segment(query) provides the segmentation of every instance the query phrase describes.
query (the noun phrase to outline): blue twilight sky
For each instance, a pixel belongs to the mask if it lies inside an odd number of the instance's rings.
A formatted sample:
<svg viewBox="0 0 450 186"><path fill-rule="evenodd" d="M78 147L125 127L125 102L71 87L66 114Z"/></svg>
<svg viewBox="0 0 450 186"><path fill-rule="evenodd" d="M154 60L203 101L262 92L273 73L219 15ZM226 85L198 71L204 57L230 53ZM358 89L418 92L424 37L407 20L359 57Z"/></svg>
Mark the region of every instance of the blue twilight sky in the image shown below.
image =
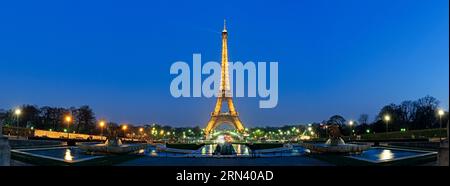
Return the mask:
<svg viewBox="0 0 450 186"><path fill-rule="evenodd" d="M7 109L23 104L30 104L68 107L73 106L90 105L95 111L97 117L105 117L115 122L150 123L154 122L176 126L206 125L216 99L196 98L172 98L168 87L174 76L169 74L169 68L173 62L181 60L192 63L192 53L202 53L203 61L220 60L222 20L227 19L229 35L229 49L231 61L279 61L279 105L274 109L259 109L257 98L236 98L235 103L243 121L247 126L297 124L324 120L335 114L340 114L349 119L357 119L363 112L371 115L371 121L383 105L416 99L428 95L438 98L443 108L448 109L449 101L449 0L386 0L256 1L96 1L75 0L71 1L32 1L0 1L0 108Z"/></svg>

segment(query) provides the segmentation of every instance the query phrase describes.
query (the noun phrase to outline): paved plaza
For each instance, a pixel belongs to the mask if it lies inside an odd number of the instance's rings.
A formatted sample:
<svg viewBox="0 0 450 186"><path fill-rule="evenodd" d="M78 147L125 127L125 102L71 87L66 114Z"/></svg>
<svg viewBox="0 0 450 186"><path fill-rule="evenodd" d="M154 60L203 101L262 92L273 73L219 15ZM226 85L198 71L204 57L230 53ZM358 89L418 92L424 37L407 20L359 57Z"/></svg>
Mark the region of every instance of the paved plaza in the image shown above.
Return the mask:
<svg viewBox="0 0 450 186"><path fill-rule="evenodd" d="M295 157L282 157L260 158L175 158L153 157L144 157L126 162L119 164L119 166L334 166L331 164L318 160L309 157L301 156Z"/></svg>

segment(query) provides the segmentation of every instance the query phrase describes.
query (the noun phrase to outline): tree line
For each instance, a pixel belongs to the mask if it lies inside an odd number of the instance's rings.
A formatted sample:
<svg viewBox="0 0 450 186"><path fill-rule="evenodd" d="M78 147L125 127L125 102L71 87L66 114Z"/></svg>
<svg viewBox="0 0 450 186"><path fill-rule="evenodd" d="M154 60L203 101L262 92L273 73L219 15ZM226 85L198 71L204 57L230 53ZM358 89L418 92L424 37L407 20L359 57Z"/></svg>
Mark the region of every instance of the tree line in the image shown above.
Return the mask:
<svg viewBox="0 0 450 186"><path fill-rule="evenodd" d="M377 133L389 131L389 132L405 130L416 130L436 128L442 127L446 127L448 123L448 112L446 112L441 116L438 115L439 106L439 102L436 98L429 96L424 97L413 101L410 100L404 101L399 104L392 103L381 108L381 109L372 122L369 121L369 114L361 114L357 120L353 121L353 125L350 125L348 121L343 117L339 115L334 115L329 120L321 122L328 124L336 124L340 126L344 135L354 134ZM389 116L391 120L386 121L384 116Z"/></svg>
<svg viewBox="0 0 450 186"><path fill-rule="evenodd" d="M371 122L368 114L361 114L357 120L349 120L340 115L333 115L328 120L312 123L311 126L319 137L327 137L326 125L334 124L339 125L343 135L386 132L386 123L389 131L412 130L439 128L442 120L442 127L446 127L448 120L448 111L441 118L436 114L439 107L439 102L436 98L429 96L424 97L413 101L404 101L399 104L390 104L383 107ZM92 134L100 134L100 129L98 126L98 122L92 109L88 106L82 106L78 108L73 107L69 108L51 107L47 106L43 107L39 107L34 105L22 105L22 112L18 120L13 109L5 111L0 110L0 120L7 126L15 127L18 123L19 127L26 128L31 128L56 131L63 131L67 128L67 124L63 122L65 116L70 115L73 119L70 130L77 133ZM190 137L200 137L203 135L200 127L175 128L170 126L154 125L145 125L141 127L129 125L128 132L139 134L139 129L143 128L146 133L153 137L167 137L167 136L184 138L185 136ZM265 135L271 132L274 134L279 131L288 131L295 127L304 131L309 128L303 125L287 125L280 127L257 127L249 130L252 131L261 130L261 135ZM121 130L121 124L110 122L107 124L109 129ZM385 115L390 115L390 120L388 124L384 120ZM292 135L298 135L293 132ZM353 121L351 126L350 121Z"/></svg>
<svg viewBox="0 0 450 186"><path fill-rule="evenodd" d="M399 104L389 104L381 108L378 114L377 113L371 122L369 114L362 114L356 119L347 119L340 115L334 115L327 119L320 122L314 122L308 125L287 125L280 127L257 127L250 130L255 133L257 137L282 138L290 139L288 138L298 137L299 133L296 133L294 129L299 129L301 134L311 134L307 128L311 128L315 136L323 138L328 137L327 128L328 125L338 125L341 131L344 136L386 132L387 129L390 132L405 130L419 130L424 129L439 128L441 124L443 128L447 126L448 122L448 112L446 112L441 116L438 115L439 106L439 102L436 98L429 96L424 97L413 101L410 100L404 101ZM390 119L387 123L384 119L385 115L389 115Z"/></svg>
<svg viewBox="0 0 450 186"><path fill-rule="evenodd" d="M64 131L68 126L64 119L66 116L70 116L73 119L70 123L70 131L75 131L76 133L80 133L93 134L98 132L96 125L96 120L95 115L92 109L88 106L82 106L78 108L73 107L69 108L51 107L48 106L40 107L33 105L24 105L20 107L21 112L19 116L15 113L15 109L13 109L0 113L0 120L3 120L4 126L26 128L47 130L56 131Z"/></svg>

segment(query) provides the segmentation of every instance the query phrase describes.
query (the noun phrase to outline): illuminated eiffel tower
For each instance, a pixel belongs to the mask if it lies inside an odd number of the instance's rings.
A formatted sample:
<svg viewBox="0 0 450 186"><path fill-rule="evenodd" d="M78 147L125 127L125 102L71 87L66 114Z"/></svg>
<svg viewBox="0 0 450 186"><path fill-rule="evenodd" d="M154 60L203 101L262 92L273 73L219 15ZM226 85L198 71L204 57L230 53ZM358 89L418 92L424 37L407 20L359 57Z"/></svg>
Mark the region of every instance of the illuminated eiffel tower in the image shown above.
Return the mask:
<svg viewBox="0 0 450 186"><path fill-rule="evenodd" d="M222 33L222 52L221 73L221 77L220 90L214 112L211 113L211 117L204 131L205 135L207 136L216 128L220 125L224 123L233 125L239 132L244 133L245 129L242 123L239 118L239 114L236 111L232 98L230 88L230 84L228 62L228 49L227 45L228 33L226 27L226 22L224 22L224 29ZM222 107L225 101L228 105L229 112L222 112Z"/></svg>

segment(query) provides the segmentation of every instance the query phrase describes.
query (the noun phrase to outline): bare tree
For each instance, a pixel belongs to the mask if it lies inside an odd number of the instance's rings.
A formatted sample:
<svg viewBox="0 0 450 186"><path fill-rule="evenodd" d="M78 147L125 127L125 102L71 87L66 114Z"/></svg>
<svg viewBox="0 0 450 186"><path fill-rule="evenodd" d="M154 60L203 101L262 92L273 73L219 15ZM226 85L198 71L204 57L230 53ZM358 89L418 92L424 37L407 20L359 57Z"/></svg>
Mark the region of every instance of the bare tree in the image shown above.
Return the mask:
<svg viewBox="0 0 450 186"><path fill-rule="evenodd" d="M360 115L358 120L359 124L363 125L364 124L368 124L369 116L368 114L362 114Z"/></svg>

